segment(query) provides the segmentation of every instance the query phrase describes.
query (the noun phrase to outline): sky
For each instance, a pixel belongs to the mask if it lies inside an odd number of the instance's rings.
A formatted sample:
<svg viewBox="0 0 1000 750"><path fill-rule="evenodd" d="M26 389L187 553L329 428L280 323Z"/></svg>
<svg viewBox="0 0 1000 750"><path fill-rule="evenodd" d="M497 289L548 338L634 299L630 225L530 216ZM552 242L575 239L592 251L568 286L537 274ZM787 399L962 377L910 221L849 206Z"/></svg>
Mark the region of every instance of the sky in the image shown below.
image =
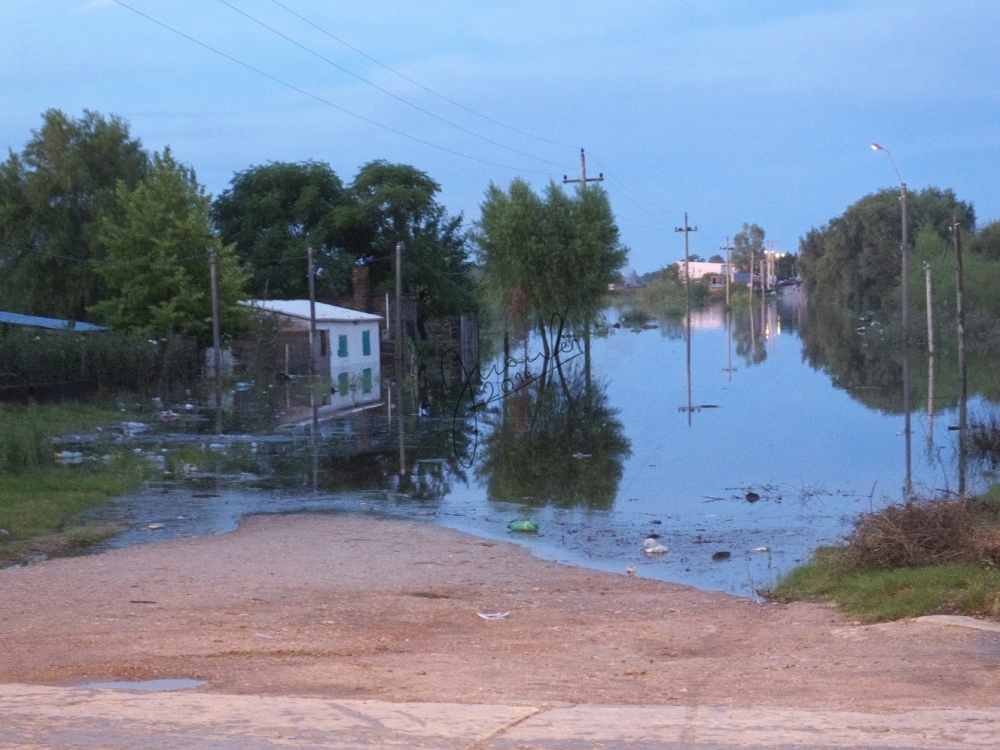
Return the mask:
<svg viewBox="0 0 1000 750"><path fill-rule="evenodd" d="M441 184L440 202L474 224L487 186L522 177L537 188L580 175L580 148L586 148L588 178L601 172L632 268L643 274L683 258L685 212L691 227L689 251L708 258L747 223L759 224L778 252L796 252L800 238L870 192L899 185L887 154L870 150L872 141L887 147L909 189L950 188L975 207L980 226L1000 218L1000 43L1000 4L992 0L627 0L615 3L592 0L409 0L323 2L311 0L3 0L0 33L0 147L20 152L50 107L79 118L84 109L122 117L149 151L170 147L213 195L225 190L236 172L273 161L327 161L346 184L366 162L377 159L414 165Z"/></svg>

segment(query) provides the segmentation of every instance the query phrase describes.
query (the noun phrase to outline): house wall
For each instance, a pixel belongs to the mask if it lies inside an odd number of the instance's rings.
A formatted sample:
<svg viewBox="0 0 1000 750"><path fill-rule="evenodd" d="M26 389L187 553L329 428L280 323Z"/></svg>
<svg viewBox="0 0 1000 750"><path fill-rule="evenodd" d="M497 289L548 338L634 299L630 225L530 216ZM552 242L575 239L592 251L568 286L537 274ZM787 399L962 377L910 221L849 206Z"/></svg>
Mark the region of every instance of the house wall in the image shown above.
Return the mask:
<svg viewBox="0 0 1000 750"><path fill-rule="evenodd" d="M381 398L380 340L378 320L359 322L325 322L317 326L329 331L329 373L334 391L330 397L330 405L347 407L376 401Z"/></svg>

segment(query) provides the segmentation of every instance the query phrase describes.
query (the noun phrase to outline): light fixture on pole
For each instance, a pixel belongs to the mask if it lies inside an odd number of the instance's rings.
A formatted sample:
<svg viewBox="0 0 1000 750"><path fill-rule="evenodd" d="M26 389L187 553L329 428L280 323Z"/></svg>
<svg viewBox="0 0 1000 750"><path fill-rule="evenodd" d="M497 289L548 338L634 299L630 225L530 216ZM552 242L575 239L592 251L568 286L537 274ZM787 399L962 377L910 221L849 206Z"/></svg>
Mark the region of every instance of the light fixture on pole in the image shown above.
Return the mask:
<svg viewBox="0 0 1000 750"><path fill-rule="evenodd" d="M901 256L901 281L903 368L903 395L905 418L904 430L906 447L906 475L904 493L907 497L912 494L911 465L910 395L909 390L909 324L908 277L909 255L907 189L890 151L877 143L871 143L871 149L886 153L899 180L900 186L901 218L902 223Z"/></svg>

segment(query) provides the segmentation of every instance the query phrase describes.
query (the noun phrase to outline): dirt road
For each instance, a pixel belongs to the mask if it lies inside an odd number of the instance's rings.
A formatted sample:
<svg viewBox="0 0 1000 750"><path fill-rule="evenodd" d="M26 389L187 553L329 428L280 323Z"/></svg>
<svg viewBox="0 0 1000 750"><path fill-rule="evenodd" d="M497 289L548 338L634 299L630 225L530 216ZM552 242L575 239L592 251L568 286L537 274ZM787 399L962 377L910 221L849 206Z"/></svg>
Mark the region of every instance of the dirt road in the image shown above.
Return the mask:
<svg viewBox="0 0 1000 750"><path fill-rule="evenodd" d="M826 606L764 604L675 585L568 567L535 559L524 549L418 523L325 516L253 517L231 534L161 543L0 571L0 682L60 686L102 679L198 678L209 681L204 690L218 693L468 704L555 702L571 704L761 707L880 712L935 708L994 709L1000 696L1000 634L912 621L857 627ZM510 611L508 618L488 622L476 614Z"/></svg>

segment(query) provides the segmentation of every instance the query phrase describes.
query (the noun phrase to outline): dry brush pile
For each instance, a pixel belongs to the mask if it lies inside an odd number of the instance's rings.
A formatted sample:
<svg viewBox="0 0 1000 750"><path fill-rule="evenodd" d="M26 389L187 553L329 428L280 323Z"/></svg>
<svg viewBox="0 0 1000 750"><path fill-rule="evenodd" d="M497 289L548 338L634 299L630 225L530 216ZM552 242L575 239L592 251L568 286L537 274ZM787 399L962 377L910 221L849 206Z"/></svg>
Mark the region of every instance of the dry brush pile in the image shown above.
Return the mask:
<svg viewBox="0 0 1000 750"><path fill-rule="evenodd" d="M995 499L974 498L970 499L949 499L915 500L859 516L852 532L846 537L847 545L837 558L843 569L881 568L886 569L963 562L1000 564L1000 507Z"/></svg>

